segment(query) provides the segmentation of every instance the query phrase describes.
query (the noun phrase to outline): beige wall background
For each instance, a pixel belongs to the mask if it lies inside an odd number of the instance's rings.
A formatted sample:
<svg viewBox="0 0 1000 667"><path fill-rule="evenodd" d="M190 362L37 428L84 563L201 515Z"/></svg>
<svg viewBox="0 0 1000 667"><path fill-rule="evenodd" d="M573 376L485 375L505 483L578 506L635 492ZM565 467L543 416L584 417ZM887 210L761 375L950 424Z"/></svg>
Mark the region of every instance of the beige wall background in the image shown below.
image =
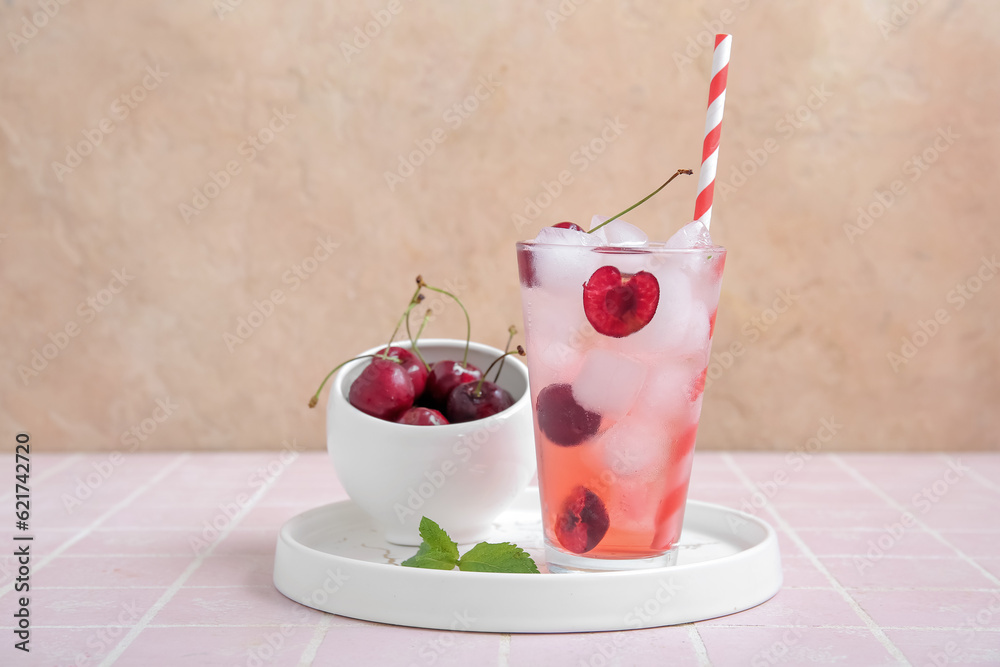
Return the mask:
<svg viewBox="0 0 1000 667"><path fill-rule="evenodd" d="M714 31L735 34L712 234L730 249L698 446L705 448L803 448L892 450L998 449L1000 390L997 168L1000 146L1000 15L994 2L889 0L819 3L808 0L440 2L369 0L362 2L48 2L16 0L0 6L0 231L1 311L0 433L28 430L40 450L316 448L324 446L324 414L306 409L308 398L331 365L386 339L410 294L414 274L460 292L473 316L473 338L502 348L508 324L522 322L513 243L554 222L614 213L646 194L679 167L698 167ZM654 236L665 237L691 219L697 180L688 176L628 217ZM465 330L460 310L441 301L430 334L460 337ZM399 168L420 145L435 147L411 172ZM544 193L563 171L573 179L554 199ZM279 290L281 299L259 318L250 314Z"/></svg>

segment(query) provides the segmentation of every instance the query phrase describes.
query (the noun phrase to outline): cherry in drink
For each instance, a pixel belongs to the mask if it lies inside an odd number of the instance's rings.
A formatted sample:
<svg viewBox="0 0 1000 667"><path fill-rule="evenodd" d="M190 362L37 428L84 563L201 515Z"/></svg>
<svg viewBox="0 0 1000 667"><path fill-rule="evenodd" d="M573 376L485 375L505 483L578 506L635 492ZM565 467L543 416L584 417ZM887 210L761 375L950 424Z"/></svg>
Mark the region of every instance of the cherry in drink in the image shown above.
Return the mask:
<svg viewBox="0 0 1000 667"><path fill-rule="evenodd" d="M610 570L663 566L674 561L682 523L726 253L724 248L714 245L701 222L688 225L666 243L650 243L639 229L618 220L592 234L568 227L543 229L536 240L517 244L547 559L551 569Z"/></svg>

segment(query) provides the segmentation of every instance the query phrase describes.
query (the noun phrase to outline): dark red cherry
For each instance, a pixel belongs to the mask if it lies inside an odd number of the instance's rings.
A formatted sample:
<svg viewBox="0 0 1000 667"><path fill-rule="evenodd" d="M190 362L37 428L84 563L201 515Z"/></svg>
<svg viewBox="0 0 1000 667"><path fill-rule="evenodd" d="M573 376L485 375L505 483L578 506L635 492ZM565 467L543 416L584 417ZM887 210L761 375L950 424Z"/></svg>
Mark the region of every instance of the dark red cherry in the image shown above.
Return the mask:
<svg viewBox="0 0 1000 667"><path fill-rule="evenodd" d="M578 404L574 398L570 384L554 384L541 389L536 402L536 411L540 428L547 438L557 445L569 446L577 445L597 433L601 422L601 415L587 410Z"/></svg>
<svg viewBox="0 0 1000 667"><path fill-rule="evenodd" d="M452 423L458 423L472 421L486 418L503 411L514 404L514 400L509 392L492 382L484 381L481 385L477 380L457 386L451 393L447 403L446 414Z"/></svg>
<svg viewBox="0 0 1000 667"><path fill-rule="evenodd" d="M610 522L606 506L599 496L586 487L577 486L564 501L562 509L555 522L555 534L560 544L569 551L579 554L585 553L596 547L608 531Z"/></svg>
<svg viewBox="0 0 1000 667"><path fill-rule="evenodd" d="M446 408L449 395L455 387L465 383L479 380L482 376L481 370L471 364L462 365L461 362L448 360L433 363L427 380L425 392L431 403L440 410Z"/></svg>
<svg viewBox="0 0 1000 667"><path fill-rule="evenodd" d="M400 364L410 377L414 387L415 394L419 396L423 393L427 380L429 372L422 362L408 349L393 346L388 349L388 355L400 359ZM387 349L383 348L376 353L376 357L387 353Z"/></svg>
<svg viewBox="0 0 1000 667"><path fill-rule="evenodd" d="M560 228L583 232L585 231L582 227L572 222L564 221L551 226L556 228Z"/></svg>
<svg viewBox="0 0 1000 667"><path fill-rule="evenodd" d="M411 407L403 413L401 417L397 420L398 423L410 425L445 425L450 423L439 411L423 407Z"/></svg>
<svg viewBox="0 0 1000 667"><path fill-rule="evenodd" d="M623 274L614 266L604 266L595 271L583 288L583 306L588 320L598 333L612 337L622 338L638 331L648 324L656 312L659 298L659 286L656 277L644 270L634 274Z"/></svg>
<svg viewBox="0 0 1000 667"><path fill-rule="evenodd" d="M399 363L386 359L374 358L351 385L348 396L350 404L363 412L377 418L393 421L412 405L416 395L410 377Z"/></svg>

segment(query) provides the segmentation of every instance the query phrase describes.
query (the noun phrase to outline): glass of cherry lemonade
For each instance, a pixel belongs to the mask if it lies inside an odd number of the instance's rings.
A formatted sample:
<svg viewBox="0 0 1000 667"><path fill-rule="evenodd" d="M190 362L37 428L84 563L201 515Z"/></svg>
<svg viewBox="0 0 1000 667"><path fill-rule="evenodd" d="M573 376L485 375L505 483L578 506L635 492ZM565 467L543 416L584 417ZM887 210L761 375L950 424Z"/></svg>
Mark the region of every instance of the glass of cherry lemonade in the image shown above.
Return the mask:
<svg viewBox="0 0 1000 667"><path fill-rule="evenodd" d="M681 530L726 252L712 243L706 228L699 222L689 224L666 243L650 243L639 229L617 220L591 235L571 223L544 229L535 240L517 244L546 555L551 570L623 570L674 565Z"/></svg>

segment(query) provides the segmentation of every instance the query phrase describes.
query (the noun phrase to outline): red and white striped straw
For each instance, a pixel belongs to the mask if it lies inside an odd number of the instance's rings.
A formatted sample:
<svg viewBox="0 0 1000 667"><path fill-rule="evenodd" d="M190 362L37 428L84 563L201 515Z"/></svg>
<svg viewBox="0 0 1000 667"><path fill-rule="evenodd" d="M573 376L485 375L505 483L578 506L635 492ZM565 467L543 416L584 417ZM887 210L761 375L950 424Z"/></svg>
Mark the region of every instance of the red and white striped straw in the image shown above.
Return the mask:
<svg viewBox="0 0 1000 667"><path fill-rule="evenodd" d="M710 226L722 123L726 93L726 88L732 36L727 34L716 34L715 39L715 46L706 120L702 162L700 170L694 220L700 220L708 228Z"/></svg>

